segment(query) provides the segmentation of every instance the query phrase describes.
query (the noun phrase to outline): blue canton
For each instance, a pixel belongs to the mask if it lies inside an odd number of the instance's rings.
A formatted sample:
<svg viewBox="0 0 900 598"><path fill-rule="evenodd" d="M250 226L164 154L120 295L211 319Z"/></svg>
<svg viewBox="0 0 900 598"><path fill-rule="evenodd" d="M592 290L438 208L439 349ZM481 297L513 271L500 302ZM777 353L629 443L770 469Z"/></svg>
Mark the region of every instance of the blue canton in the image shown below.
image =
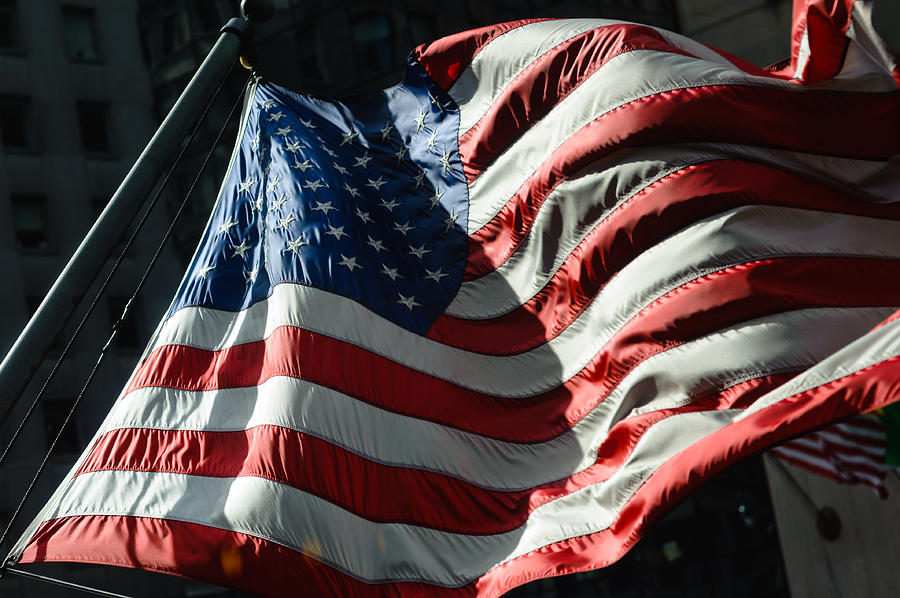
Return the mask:
<svg viewBox="0 0 900 598"><path fill-rule="evenodd" d="M403 83L377 93L340 100L303 96L269 83L260 83L252 94L238 146L213 215L170 313L189 305L237 311L269 296L278 283L294 283L312 286L352 298L378 314L414 332L425 333L450 302L460 286L467 253L468 191L458 152L459 111L452 99L432 82L419 64L412 62Z"/></svg>

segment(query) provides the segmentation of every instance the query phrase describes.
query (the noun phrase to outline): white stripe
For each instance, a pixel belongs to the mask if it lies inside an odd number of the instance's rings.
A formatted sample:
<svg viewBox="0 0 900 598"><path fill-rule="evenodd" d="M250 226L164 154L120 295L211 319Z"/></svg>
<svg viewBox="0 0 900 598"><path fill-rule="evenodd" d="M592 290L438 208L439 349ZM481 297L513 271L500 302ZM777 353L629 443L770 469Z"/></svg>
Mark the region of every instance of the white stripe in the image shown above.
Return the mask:
<svg viewBox="0 0 900 598"><path fill-rule="evenodd" d="M46 518L50 519L78 515L131 515L191 522L247 534L277 542L295 550L315 546L314 557L366 581L419 580L452 586L462 585L482 575L490 567L553 542L606 529L629 497L667 457L728 423L735 412L693 413L657 424L642 437L627 466L617 472L608 482L590 486L537 508L522 527L502 534L473 536L438 531L408 524L376 524L346 511L329 502L290 487L256 477L218 478L162 473L107 471L81 475L68 483L67 491Z"/></svg>
<svg viewBox="0 0 900 598"><path fill-rule="evenodd" d="M870 74L878 76L892 89L896 89L897 85L893 78L893 69L897 67L896 57L887 44L880 37L872 21L872 3L868 2L857 1L852 5L850 25L847 32L847 37L851 39L841 72L836 76L840 78Z"/></svg>
<svg viewBox="0 0 900 598"><path fill-rule="evenodd" d="M137 390L117 402L102 428L104 432L120 428L178 429L219 431L242 430L268 423L311 434L376 462L439 472L486 488L505 490L525 489L583 470L595 462L599 444L615 423L629 416L684 405L696 397L763 375L806 368L858 336L891 311L883 309L836 309L826 308L783 313L742 324L657 354L635 367L597 407L569 431L547 442L528 444L504 442L385 411L326 388L290 378L274 378L257 387L198 392L151 388Z"/></svg>
<svg viewBox="0 0 900 598"><path fill-rule="evenodd" d="M808 391L900 355L900 318L882 325L845 346L816 365L760 398L747 408L743 417L750 415L785 398Z"/></svg>

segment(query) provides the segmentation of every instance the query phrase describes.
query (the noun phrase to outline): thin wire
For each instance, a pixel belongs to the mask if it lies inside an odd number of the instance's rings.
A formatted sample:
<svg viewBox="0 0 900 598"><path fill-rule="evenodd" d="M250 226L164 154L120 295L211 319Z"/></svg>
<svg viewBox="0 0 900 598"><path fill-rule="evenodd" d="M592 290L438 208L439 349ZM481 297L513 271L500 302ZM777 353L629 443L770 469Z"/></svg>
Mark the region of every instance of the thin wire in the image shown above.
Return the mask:
<svg viewBox="0 0 900 598"><path fill-rule="evenodd" d="M14 445L30 419L37 406L45 394L64 360L68 355L84 326L99 304L100 300L123 261L125 256L145 224L150 214L155 207L187 149L194 140L214 101L220 93L234 65L233 61L219 83L214 94L205 107L189 136L186 143L182 145L171 166L156 191L134 230L124 246L81 320L44 381L41 387L0 456L0 468L2 466Z"/></svg>
<svg viewBox="0 0 900 598"><path fill-rule="evenodd" d="M113 329L108 341L101 350L93 367L60 427L44 458L0 538L0 546L4 542L21 510L33 490L49 459L57 443L78 406L84 396L119 330L119 326L127 315L129 307L142 288L158 259L165 244L171 236L175 227L210 160L226 128L242 99L240 94L229 112L181 204L175 214L164 236L118 321L114 324ZM1 573L10 563L5 561L0 568Z"/></svg>
<svg viewBox="0 0 900 598"><path fill-rule="evenodd" d="M130 596L112 592L79 584L45 576L9 567L4 571L24 577L34 579L87 593L108 598L131 598Z"/></svg>

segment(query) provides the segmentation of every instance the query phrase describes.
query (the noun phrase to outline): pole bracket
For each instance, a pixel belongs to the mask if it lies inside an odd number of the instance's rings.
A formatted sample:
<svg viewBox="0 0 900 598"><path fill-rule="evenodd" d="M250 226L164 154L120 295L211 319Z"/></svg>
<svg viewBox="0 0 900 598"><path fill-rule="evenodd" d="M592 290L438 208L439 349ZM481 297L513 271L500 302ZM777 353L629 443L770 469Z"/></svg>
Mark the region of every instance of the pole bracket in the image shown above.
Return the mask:
<svg viewBox="0 0 900 598"><path fill-rule="evenodd" d="M239 36L243 41L247 41L251 37L253 29L249 21L238 17L233 17L221 28L220 33L230 32Z"/></svg>

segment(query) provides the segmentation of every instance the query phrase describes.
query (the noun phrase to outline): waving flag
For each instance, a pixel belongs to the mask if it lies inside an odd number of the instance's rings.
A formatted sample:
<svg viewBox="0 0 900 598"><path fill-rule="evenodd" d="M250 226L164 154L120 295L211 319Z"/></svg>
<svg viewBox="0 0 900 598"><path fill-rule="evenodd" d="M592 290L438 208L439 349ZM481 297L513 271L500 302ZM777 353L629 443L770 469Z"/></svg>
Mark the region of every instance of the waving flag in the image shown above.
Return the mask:
<svg viewBox="0 0 900 598"><path fill-rule="evenodd" d="M888 492L885 482L888 472L886 460L886 426L876 417L861 414L773 448L768 452L784 461L841 483L866 485L871 487L880 498L888 498Z"/></svg>
<svg viewBox="0 0 900 598"><path fill-rule="evenodd" d="M639 25L598 20L522 21L461 33L414 51L405 82L379 93L341 101L303 96L264 82L252 89L229 173L198 251L166 316L119 400L73 471L11 552L15 563L66 560L146 568L282 596L301 587L312 596L496 596L531 579L603 567L635 544L645 527L709 475L755 451L845 415L878 408L898 398L900 337L900 209L900 99L896 63L871 30L868 2L809 2L797 17L793 61L783 72L767 72L678 35Z"/></svg>

